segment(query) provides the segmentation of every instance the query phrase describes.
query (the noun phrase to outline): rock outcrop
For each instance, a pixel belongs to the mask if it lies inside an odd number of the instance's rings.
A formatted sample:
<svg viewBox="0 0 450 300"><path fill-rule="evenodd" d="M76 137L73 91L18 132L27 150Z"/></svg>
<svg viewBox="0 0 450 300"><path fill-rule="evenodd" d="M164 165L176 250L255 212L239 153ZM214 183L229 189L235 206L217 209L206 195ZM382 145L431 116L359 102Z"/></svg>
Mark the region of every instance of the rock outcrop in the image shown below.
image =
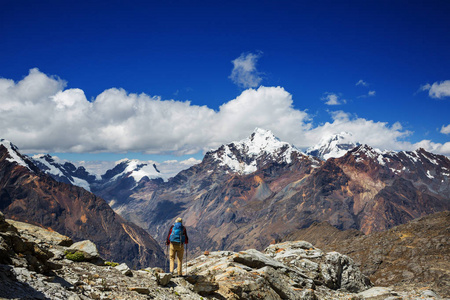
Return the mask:
<svg viewBox="0 0 450 300"><path fill-rule="evenodd" d="M450 297L450 212L446 211L426 216L392 228L384 232L378 232L366 235L355 230L341 231L327 223L316 223L308 229L303 229L286 236L283 240L291 240L300 239L309 241L325 251L337 251L351 256L366 276L370 278L373 283L380 286L394 286L398 289L403 288L407 289L411 286L420 287L424 289L431 288L436 291L442 296Z"/></svg>
<svg viewBox="0 0 450 300"><path fill-rule="evenodd" d="M209 279L218 285L215 293L227 299L324 299L328 297L339 297L351 293L361 292L371 287L370 281L361 272L349 257L335 252L325 253L308 242L300 241L272 245L267 247L263 253L253 249L239 252L219 251L200 256L188 263L188 273L193 273L200 277Z"/></svg>
<svg viewBox="0 0 450 300"><path fill-rule="evenodd" d="M252 249L239 252L223 251L207 253L188 262L187 274L182 277L173 277L157 267L140 270L132 270L125 264L116 266L112 261L100 265L77 259L70 260L69 245L61 245L61 235L54 242L50 237L53 233L44 233L45 229L35 230L27 225L5 219L0 212L0 283L0 298L15 299L63 299L76 300L99 299L189 299L312 299L381 299L378 297L415 298L420 296L439 299L438 294L431 290L423 290L413 289L408 292L399 293L390 288L373 287L349 257L335 252L326 253L305 241L289 242L271 245L263 252ZM72 247L90 252L95 255L95 250L88 241ZM21 226L18 231L15 225Z"/></svg>

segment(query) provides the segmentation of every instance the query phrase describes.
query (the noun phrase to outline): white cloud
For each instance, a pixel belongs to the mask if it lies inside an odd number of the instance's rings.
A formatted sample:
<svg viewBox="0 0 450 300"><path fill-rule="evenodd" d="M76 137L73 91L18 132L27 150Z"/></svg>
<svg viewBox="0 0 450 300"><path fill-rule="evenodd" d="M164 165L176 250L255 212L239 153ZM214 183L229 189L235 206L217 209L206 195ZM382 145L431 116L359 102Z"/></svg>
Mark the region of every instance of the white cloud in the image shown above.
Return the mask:
<svg viewBox="0 0 450 300"><path fill-rule="evenodd" d="M440 131L441 133L446 134L450 134L450 124L446 126L443 125Z"/></svg>
<svg viewBox="0 0 450 300"><path fill-rule="evenodd" d="M429 90L429 96L433 98L437 98L440 99L446 97L450 97L450 80L444 80L446 81L436 82L432 84L433 85L427 84L422 86L421 89L423 91Z"/></svg>
<svg viewBox="0 0 450 300"><path fill-rule="evenodd" d="M372 97L376 95L376 91L370 91L365 95L361 95L356 98L363 98Z"/></svg>
<svg viewBox="0 0 450 300"><path fill-rule="evenodd" d="M362 80L360 80L354 85L358 86L360 85L364 86L368 86L368 83L361 79Z"/></svg>
<svg viewBox="0 0 450 300"><path fill-rule="evenodd" d="M7 79L0 79L0 120L1 136L10 140L27 153L56 152L124 152L131 151L152 154L174 153L179 154L192 154L215 147L225 142L246 137L255 127L270 128L282 137L297 130L306 128L309 118L307 113L293 108L292 96L281 87L262 87L243 91L238 97L222 105L219 111L185 102L170 100L163 100L159 97L142 94L131 94L122 89L113 88L105 90L91 102L87 100L83 91L79 89L64 89L66 83L60 79L48 76L34 68L24 79L16 83Z"/></svg>
<svg viewBox="0 0 450 300"><path fill-rule="evenodd" d="M412 145L410 150L414 150L419 148L423 148L428 151L434 153L442 154L443 155L450 156L450 142L446 142L445 144L437 143L435 143L429 140L423 140L419 142Z"/></svg>
<svg viewBox="0 0 450 300"><path fill-rule="evenodd" d="M357 117L343 111L330 112L333 122L327 122L307 132L305 142L309 144L313 145L319 142L320 138L344 131L351 132L354 139L359 142L383 149L389 149L393 150L400 149L411 149L410 145L400 141L411 134L411 132L403 129L400 123L397 122L390 126L387 122L377 122Z"/></svg>
<svg viewBox="0 0 450 300"><path fill-rule="evenodd" d="M344 99L340 99L340 97L338 94L332 93L325 93L325 94L321 99L321 100L326 101L325 104L330 105L340 105L346 103L346 100Z"/></svg>
<svg viewBox="0 0 450 300"><path fill-rule="evenodd" d="M139 152L151 154L192 154L216 148L222 144L245 138L257 127L269 129L282 140L292 143L301 148L306 148L318 142L323 136L345 131L351 132L358 141L383 149L402 150L413 150L418 144L413 144L402 141L412 133L403 129L400 123L391 124L369 120L340 111L330 113L332 121L314 127L312 116L305 111L294 108L292 95L281 87L263 87L244 90L238 97L223 104L218 111L209 108L175 100L163 100L159 97L142 94L131 94L122 89L112 88L106 90L91 101L87 100L83 91L79 89L65 89L66 83L59 78L48 76L34 68L24 79L18 82L0 78L0 137L10 140L25 153L76 152L112 152L116 153ZM423 141L420 145L427 149L443 154L450 155L450 145ZM191 161L178 163L188 165ZM167 162L167 169L173 165ZM97 165L98 170L103 166Z"/></svg>
<svg viewBox="0 0 450 300"><path fill-rule="evenodd" d="M256 68L256 64L262 53L252 54L254 53L250 53L244 54L243 52L240 56L232 61L233 65L233 69L231 75L228 77L236 84L242 88L254 88L258 86L262 80L261 73L258 72Z"/></svg>

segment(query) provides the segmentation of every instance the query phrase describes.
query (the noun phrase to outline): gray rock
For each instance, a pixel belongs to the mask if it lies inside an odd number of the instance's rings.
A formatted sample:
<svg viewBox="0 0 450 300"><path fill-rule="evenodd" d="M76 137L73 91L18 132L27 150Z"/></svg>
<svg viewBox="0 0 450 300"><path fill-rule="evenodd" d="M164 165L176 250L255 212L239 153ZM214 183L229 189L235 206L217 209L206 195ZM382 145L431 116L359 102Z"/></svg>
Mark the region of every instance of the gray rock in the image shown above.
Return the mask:
<svg viewBox="0 0 450 300"><path fill-rule="evenodd" d="M424 297L428 297L439 298L438 296L434 291L430 290L425 290L421 293Z"/></svg>
<svg viewBox="0 0 450 300"><path fill-rule="evenodd" d="M123 275L130 276L132 275L132 271L130 269L127 265L126 263L123 263L115 267L114 268L121 272Z"/></svg>
<svg viewBox="0 0 450 300"><path fill-rule="evenodd" d="M26 237L27 239L36 243L44 243L52 245L69 246L73 244L73 240L68 237L53 231L50 231L41 227L22 222L17 221L8 219L7 222L17 228L20 234Z"/></svg>
<svg viewBox="0 0 450 300"><path fill-rule="evenodd" d="M146 294L146 295L150 294L150 290L148 288L144 287L131 287L127 288L131 291L134 291L140 294Z"/></svg>
<svg viewBox="0 0 450 300"><path fill-rule="evenodd" d="M67 251L74 253L78 251L82 252L85 256L86 260L91 261L95 261L102 260L100 256L97 248L95 244L89 240L85 240L75 243L68 248Z"/></svg>
<svg viewBox="0 0 450 300"><path fill-rule="evenodd" d="M352 259L345 255L343 255L337 252L331 252L326 254L324 262L320 264L321 273L325 285L332 289L344 289L353 292L359 292L368 289L371 285L369 279L365 276L362 273L356 266Z"/></svg>
<svg viewBox="0 0 450 300"><path fill-rule="evenodd" d="M289 277L288 277L279 271L276 270L271 267L266 266L256 271L269 283L269 284L272 289L279 295L281 299L302 299L300 293L296 292L293 288L290 283Z"/></svg>
<svg viewBox="0 0 450 300"><path fill-rule="evenodd" d="M236 254L233 258L234 261L243 264L252 268L261 268L267 266L269 266L276 269L281 268L285 268L286 266L279 262L273 259L254 249L248 249L250 250L240 252Z"/></svg>
<svg viewBox="0 0 450 300"><path fill-rule="evenodd" d="M383 300L391 296L392 296L391 291L389 288L383 287L374 287L359 293L358 292L357 296L363 299L372 300Z"/></svg>
<svg viewBox="0 0 450 300"><path fill-rule="evenodd" d="M207 294L211 294L218 290L219 290L219 285L215 283L208 281L201 281L194 284L193 291L202 295Z"/></svg>
<svg viewBox="0 0 450 300"><path fill-rule="evenodd" d="M172 278L172 274L170 273L158 273L156 274L157 282L158 284L162 286L166 286L170 281Z"/></svg>

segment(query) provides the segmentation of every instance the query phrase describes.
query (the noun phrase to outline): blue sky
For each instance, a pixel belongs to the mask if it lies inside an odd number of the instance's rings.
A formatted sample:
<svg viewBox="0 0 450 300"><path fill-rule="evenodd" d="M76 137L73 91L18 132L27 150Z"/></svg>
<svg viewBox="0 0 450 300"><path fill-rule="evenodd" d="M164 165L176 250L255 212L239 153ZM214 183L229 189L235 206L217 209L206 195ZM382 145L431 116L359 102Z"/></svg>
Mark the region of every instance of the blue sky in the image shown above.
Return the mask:
<svg viewBox="0 0 450 300"><path fill-rule="evenodd" d="M205 151L221 144L248 136L255 127L270 129L280 138L303 148L313 145L324 136L342 131L351 131L356 139L380 148L399 150L411 150L420 147L450 156L450 1L41 1L1 0L0 21L0 97L0 137L9 139L25 152L51 152L67 158L107 160L128 156L164 160L173 158L180 160L193 156L199 159Z"/></svg>

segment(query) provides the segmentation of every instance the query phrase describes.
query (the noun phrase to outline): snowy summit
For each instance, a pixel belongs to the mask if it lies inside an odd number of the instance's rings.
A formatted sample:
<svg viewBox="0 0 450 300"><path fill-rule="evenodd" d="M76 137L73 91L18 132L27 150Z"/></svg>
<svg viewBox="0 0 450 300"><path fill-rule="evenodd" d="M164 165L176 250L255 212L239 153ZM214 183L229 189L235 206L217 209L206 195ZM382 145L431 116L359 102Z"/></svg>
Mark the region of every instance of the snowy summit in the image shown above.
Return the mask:
<svg viewBox="0 0 450 300"><path fill-rule="evenodd" d="M291 163L291 153L296 152L301 153L294 146L286 142L280 141L271 131L258 128L256 128L252 134L248 138L222 146L216 151L214 152L213 156L216 160L220 161L220 165L227 166L234 172L241 174L249 174L255 172L257 169L257 162L263 159L274 160L280 163Z"/></svg>
<svg viewBox="0 0 450 300"><path fill-rule="evenodd" d="M0 139L0 145L5 147L9 155L11 157L6 159L11 162L15 162L19 165L23 166L29 169L30 169L28 165L22 158L18 151L18 150L17 146L16 146L9 141L4 139Z"/></svg>
<svg viewBox="0 0 450 300"><path fill-rule="evenodd" d="M316 145L307 149L306 154L317 157L323 160L326 160L330 158L336 158L341 157L347 153L350 150L361 144L352 140L352 134L348 132L340 132L342 133L332 135L332 136L324 138Z"/></svg>

